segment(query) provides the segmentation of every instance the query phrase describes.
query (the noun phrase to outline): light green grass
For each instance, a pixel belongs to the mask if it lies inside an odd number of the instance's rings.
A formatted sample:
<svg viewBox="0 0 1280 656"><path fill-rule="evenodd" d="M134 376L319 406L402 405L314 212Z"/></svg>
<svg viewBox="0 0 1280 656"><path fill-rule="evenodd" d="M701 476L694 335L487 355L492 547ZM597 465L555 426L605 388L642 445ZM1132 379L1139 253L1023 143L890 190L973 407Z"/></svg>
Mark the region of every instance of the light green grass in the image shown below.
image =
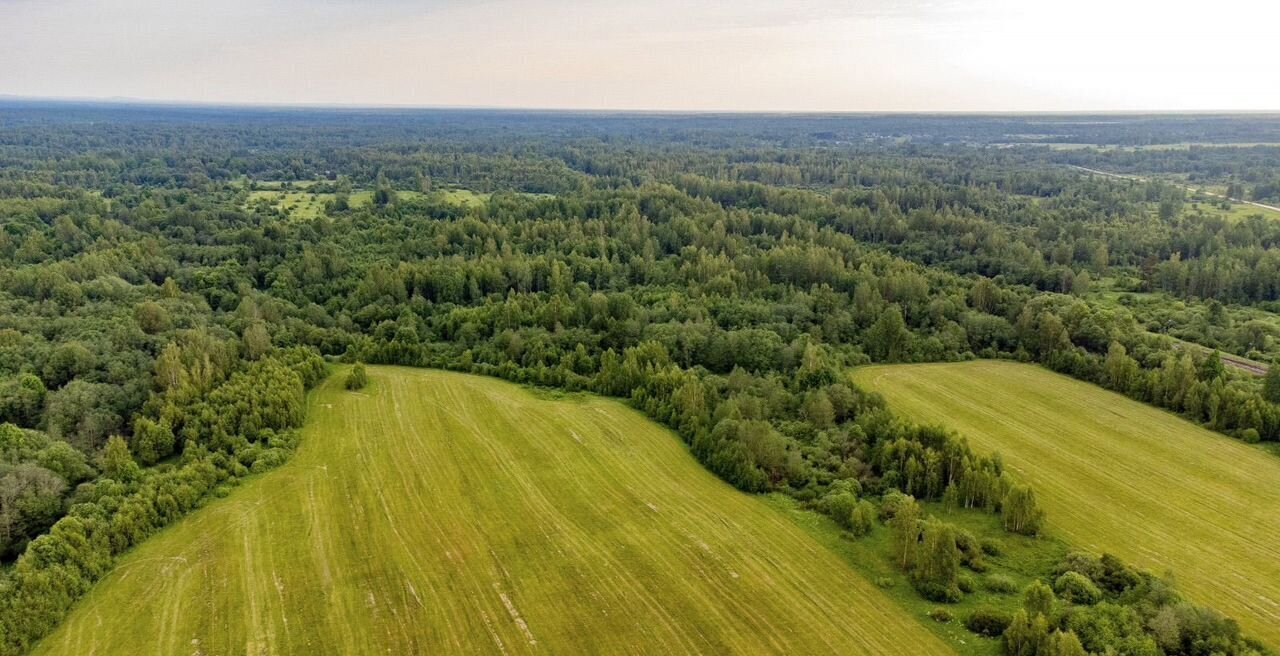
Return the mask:
<svg viewBox="0 0 1280 656"><path fill-rule="evenodd" d="M1180 588L1196 601L1216 608L1237 619L1246 631L1276 647L1280 642L1280 459L1232 439L1207 431L1171 414L1035 366L1005 362L983 361L972 363L870 367L855 370L854 379L864 386L884 393L891 407L915 421L945 425L961 432L978 450L999 450L1009 470L1033 485L1048 515L1048 530L1078 548L1110 552L1157 574L1172 571Z"/></svg>
<svg viewBox="0 0 1280 656"><path fill-rule="evenodd" d="M550 398L495 379L407 368L369 367L370 385L360 392L343 391L341 371L312 393L301 448L289 463L248 483L133 550L35 652L41 654L686 654L690 653L915 654L949 653L943 641L776 508L759 498L737 492L702 469L673 434L617 402L589 397Z"/></svg>
<svg viewBox="0 0 1280 656"><path fill-rule="evenodd" d="M272 207L281 211L292 220L309 220L317 218L325 213L326 204L335 199L334 193L317 193L304 190L257 189L250 192L246 206L251 207L264 200ZM359 190L351 192L348 196L348 204L354 208L367 207L372 204L373 190ZM480 202L481 196L465 190L450 190L455 196L446 196L445 200L463 205ZM397 197L402 200L422 198L423 193L415 191L396 191Z"/></svg>
<svg viewBox="0 0 1280 656"><path fill-rule="evenodd" d="M882 524L877 524L869 535L856 539L840 529L828 517L802 509L794 499L778 494L766 497L772 505L784 512L815 539L840 555L867 579L887 584L882 586L885 593L940 635L960 654L967 656L1003 656L1001 641L973 634L963 626L964 619L979 608L997 608L1011 613L1022 607L1022 591L1034 579L1053 568L1069 550L1061 540L1043 537L1034 538L1012 534L1004 530L998 516L984 511L946 508L937 502L921 504L927 513L966 530L981 540L999 544L1001 555L984 558L989 570L983 573L964 571L979 583L974 592L965 594L959 603L943 604L928 601L917 593L893 558L890 530ZM1015 582L1016 590L1008 593L993 592L982 583L994 575L1004 576ZM947 610L954 618L950 621L941 623L929 618L928 612L940 608Z"/></svg>

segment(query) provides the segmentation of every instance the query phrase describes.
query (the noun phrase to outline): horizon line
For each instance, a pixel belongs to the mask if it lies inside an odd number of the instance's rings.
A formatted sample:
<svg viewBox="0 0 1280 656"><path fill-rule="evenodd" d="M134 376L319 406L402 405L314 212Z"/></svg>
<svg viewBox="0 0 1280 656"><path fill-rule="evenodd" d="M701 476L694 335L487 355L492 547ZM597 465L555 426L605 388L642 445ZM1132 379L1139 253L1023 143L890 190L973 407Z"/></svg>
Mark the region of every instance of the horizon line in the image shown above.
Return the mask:
<svg viewBox="0 0 1280 656"><path fill-rule="evenodd" d="M90 104L184 108L265 109L277 110L412 111L493 111L543 113L695 115L786 115L790 116L923 115L1013 116L1024 115L1079 115L1083 116L1124 115L1280 115L1280 109L1234 109L1214 108L1192 109L1019 109L998 110L940 109L867 109L863 110L781 109L689 109L597 108L541 106L440 104L309 102L274 101L194 100L113 96L37 96L0 93L0 102L64 104Z"/></svg>

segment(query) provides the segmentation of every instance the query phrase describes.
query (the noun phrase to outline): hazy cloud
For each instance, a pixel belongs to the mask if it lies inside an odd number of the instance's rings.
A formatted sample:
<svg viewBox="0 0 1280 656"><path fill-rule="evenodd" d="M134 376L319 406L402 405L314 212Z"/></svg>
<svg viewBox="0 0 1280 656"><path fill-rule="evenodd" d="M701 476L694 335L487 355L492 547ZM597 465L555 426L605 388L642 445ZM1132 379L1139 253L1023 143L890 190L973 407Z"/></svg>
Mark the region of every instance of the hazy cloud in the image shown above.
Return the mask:
<svg viewBox="0 0 1280 656"><path fill-rule="evenodd" d="M0 93L53 96L117 96L210 101L625 108L835 110L934 110L1280 108L1272 30L1280 21L1276 3L1245 0L1196 1L1184 0L980 0L973 2L914 0L650 0L492 0L475 3L445 0L228 0L198 3L148 0L0 0L0 22L7 30L0 44Z"/></svg>

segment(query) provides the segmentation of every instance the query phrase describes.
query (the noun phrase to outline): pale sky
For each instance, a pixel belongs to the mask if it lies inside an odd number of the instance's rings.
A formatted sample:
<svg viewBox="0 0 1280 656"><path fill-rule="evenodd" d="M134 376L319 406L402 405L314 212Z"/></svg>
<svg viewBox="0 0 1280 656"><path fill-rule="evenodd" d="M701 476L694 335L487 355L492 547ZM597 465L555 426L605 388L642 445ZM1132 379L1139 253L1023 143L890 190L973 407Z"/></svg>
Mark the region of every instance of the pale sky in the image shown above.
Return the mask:
<svg viewBox="0 0 1280 656"><path fill-rule="evenodd" d="M49 97L128 98L209 102L613 109L838 111L1192 110L1209 109L1280 110L1280 0L651 0L0 0L0 94Z"/></svg>

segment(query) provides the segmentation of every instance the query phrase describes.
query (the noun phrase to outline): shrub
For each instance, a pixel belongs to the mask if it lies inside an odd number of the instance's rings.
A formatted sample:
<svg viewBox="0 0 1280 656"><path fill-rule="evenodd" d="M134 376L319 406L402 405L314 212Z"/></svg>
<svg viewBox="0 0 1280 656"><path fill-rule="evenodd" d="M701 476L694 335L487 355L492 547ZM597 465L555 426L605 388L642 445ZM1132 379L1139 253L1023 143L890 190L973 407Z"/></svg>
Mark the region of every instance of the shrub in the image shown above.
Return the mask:
<svg viewBox="0 0 1280 656"><path fill-rule="evenodd" d="M928 617L940 623L947 623L953 620L953 616L952 614L947 608L937 607L927 613Z"/></svg>
<svg viewBox="0 0 1280 656"><path fill-rule="evenodd" d="M1096 604L1101 598L1102 594L1098 587L1087 577L1077 571L1068 571L1057 578L1054 584L1053 589L1061 598L1069 602L1086 605Z"/></svg>
<svg viewBox="0 0 1280 656"><path fill-rule="evenodd" d="M959 574L957 581L957 585L961 592L966 593L971 593L975 591L977 587L976 579L971 574L963 572Z"/></svg>
<svg viewBox="0 0 1280 656"><path fill-rule="evenodd" d="M873 529L877 511L874 505L866 500L860 500L853 510L851 515L849 528L850 532L857 536L864 536L870 533Z"/></svg>
<svg viewBox="0 0 1280 656"><path fill-rule="evenodd" d="M965 622L965 628L976 634L994 638L1002 635L1012 622L1012 617L1009 613L995 609L987 608L980 608L971 613Z"/></svg>
<svg viewBox="0 0 1280 656"><path fill-rule="evenodd" d="M362 363L356 363L349 373L345 381L345 386L347 390L358 390L362 389L366 386L368 381L366 372Z"/></svg>
<svg viewBox="0 0 1280 656"><path fill-rule="evenodd" d="M1017 584L1011 577L1001 574L993 574L986 577L984 581L984 587L990 591L1002 594L1007 594L1015 592L1018 588Z"/></svg>

